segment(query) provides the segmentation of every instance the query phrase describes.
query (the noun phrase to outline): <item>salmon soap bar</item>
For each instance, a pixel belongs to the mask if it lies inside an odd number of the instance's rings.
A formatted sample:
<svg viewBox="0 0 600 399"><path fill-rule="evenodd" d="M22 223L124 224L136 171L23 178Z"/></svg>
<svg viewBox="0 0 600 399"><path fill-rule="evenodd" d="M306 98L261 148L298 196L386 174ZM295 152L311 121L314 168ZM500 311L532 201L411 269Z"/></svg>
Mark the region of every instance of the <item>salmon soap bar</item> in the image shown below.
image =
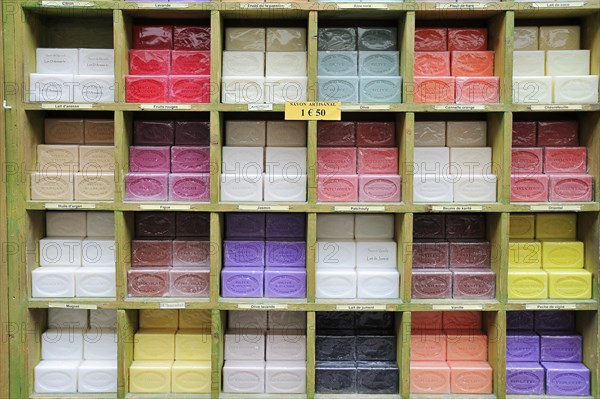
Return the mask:
<svg viewBox="0 0 600 399"><path fill-rule="evenodd" d="M170 148L165 146L131 146L129 149L129 168L130 172L170 172L170 166L171 161L170 156Z"/></svg>
<svg viewBox="0 0 600 399"><path fill-rule="evenodd" d="M358 162L357 170L359 174L398 174L398 148L358 148L357 154Z"/></svg>
<svg viewBox="0 0 600 399"><path fill-rule="evenodd" d="M548 275L545 271L537 269L520 269L516 270L508 270L508 299L546 299L548 296Z"/></svg>
<svg viewBox="0 0 600 399"><path fill-rule="evenodd" d="M488 33L486 28L448 28L448 51L483 51L487 50L487 35Z"/></svg>
<svg viewBox="0 0 600 399"><path fill-rule="evenodd" d="M398 175L376 175L359 175L359 202L399 202L401 197L401 177Z"/></svg>
<svg viewBox="0 0 600 399"><path fill-rule="evenodd" d="M171 50L152 50L130 49L129 52L129 73L132 75L169 75L171 72Z"/></svg>
<svg viewBox="0 0 600 399"><path fill-rule="evenodd" d="M493 386L493 371L487 361L449 361L448 364L450 368L451 376L451 393L456 394L491 394Z"/></svg>
<svg viewBox="0 0 600 399"><path fill-rule="evenodd" d="M544 172L549 174L554 173L586 173L587 169L586 159L587 157L587 147L548 147L544 149Z"/></svg>
<svg viewBox="0 0 600 399"><path fill-rule="evenodd" d="M487 337L485 334L477 332L470 332L466 333L463 331L450 331L446 330L447 344L447 352L446 357L448 361L485 361L487 358Z"/></svg>
<svg viewBox="0 0 600 399"><path fill-rule="evenodd" d="M506 366L506 393L510 395L544 395L545 391L545 369L539 364L539 358L534 361L525 362L521 361L507 361Z"/></svg>
<svg viewBox="0 0 600 399"><path fill-rule="evenodd" d="M493 76L494 72L494 51L452 51L451 74L454 76Z"/></svg>
<svg viewBox="0 0 600 399"><path fill-rule="evenodd" d="M358 202L358 175L336 175L331 177L327 175L318 174L317 177L317 200L323 202Z"/></svg>
<svg viewBox="0 0 600 399"><path fill-rule="evenodd" d="M414 76L450 76L450 52L437 52L415 52L414 67Z"/></svg>
<svg viewBox="0 0 600 399"><path fill-rule="evenodd" d="M126 102L130 102L149 103L153 102L162 103L167 101L168 93L168 76L131 75L125 76Z"/></svg>
<svg viewBox="0 0 600 399"><path fill-rule="evenodd" d="M450 392L450 369L445 361L410 361L410 392L417 394L446 394Z"/></svg>
<svg viewBox="0 0 600 399"><path fill-rule="evenodd" d="M536 215L530 214L510 214L509 238L514 239L533 239L536 235L535 231L536 229ZM542 238L540 235L538 238Z"/></svg>
<svg viewBox="0 0 600 399"><path fill-rule="evenodd" d="M542 362L542 365L546 371L546 394L562 396L568 395L579 396L585 396L590 394L590 371L586 366L581 363Z"/></svg>
<svg viewBox="0 0 600 399"><path fill-rule="evenodd" d="M544 149L539 147L526 148L523 147L519 148L513 148L512 151L511 174L541 174L544 165L543 158ZM547 148L545 153L547 154Z"/></svg>
<svg viewBox="0 0 600 399"><path fill-rule="evenodd" d="M592 296L592 275L589 271L580 269L572 270L563 269L561 270L555 270L548 270L550 291L549 292L549 297L553 299L590 299Z"/></svg>
<svg viewBox="0 0 600 399"><path fill-rule="evenodd" d="M540 175L511 175L511 187L510 198L511 202L544 202L548 201L548 184L549 180L547 175L538 174Z"/></svg>
<svg viewBox="0 0 600 399"><path fill-rule="evenodd" d="M539 30L538 26L520 26L518 27L514 27L514 51L525 51L538 50Z"/></svg>
<svg viewBox="0 0 600 399"><path fill-rule="evenodd" d="M358 51L318 51L318 76L354 76L358 75Z"/></svg>
<svg viewBox="0 0 600 399"><path fill-rule="evenodd" d="M592 185L593 179L591 175L583 174L563 174L561 175L550 175L549 184L549 201L554 202L587 202L592 201Z"/></svg>
<svg viewBox="0 0 600 399"><path fill-rule="evenodd" d="M499 103L499 94L500 78L491 76L482 76L480 77L456 77L456 103L459 104L482 103Z"/></svg>
<svg viewBox="0 0 600 399"><path fill-rule="evenodd" d="M125 199L129 201L166 201L168 198L168 173L127 173L125 177L126 191Z"/></svg>
<svg viewBox="0 0 600 399"><path fill-rule="evenodd" d="M458 312L442 312L443 324L443 330L465 330L477 331L481 330L482 326L482 316L481 312L473 311L462 311Z"/></svg>
<svg viewBox="0 0 600 399"><path fill-rule="evenodd" d="M448 36L448 32L447 28L415 28L414 48L415 52L427 51L432 52L447 51Z"/></svg>
<svg viewBox="0 0 600 399"><path fill-rule="evenodd" d="M210 51L191 51L175 50L171 52L172 62L172 74L177 75L210 75Z"/></svg>
<svg viewBox="0 0 600 399"><path fill-rule="evenodd" d="M545 51L515 51L513 54L513 76L519 77L526 76L543 76L546 74L545 67Z"/></svg>
<svg viewBox="0 0 600 399"><path fill-rule="evenodd" d="M411 349L411 361L446 361L447 343L447 338L445 333L441 331L431 330L424 330L420 331L416 330L411 335L411 341L410 345Z"/></svg>
<svg viewBox="0 0 600 399"><path fill-rule="evenodd" d="M414 92L413 94L415 103L455 103L455 77L445 76L447 77L423 77L415 76L413 80L414 86Z"/></svg>
<svg viewBox="0 0 600 399"><path fill-rule="evenodd" d="M414 269L412 272L412 298L417 299L435 299L452 298L452 272L446 269Z"/></svg>

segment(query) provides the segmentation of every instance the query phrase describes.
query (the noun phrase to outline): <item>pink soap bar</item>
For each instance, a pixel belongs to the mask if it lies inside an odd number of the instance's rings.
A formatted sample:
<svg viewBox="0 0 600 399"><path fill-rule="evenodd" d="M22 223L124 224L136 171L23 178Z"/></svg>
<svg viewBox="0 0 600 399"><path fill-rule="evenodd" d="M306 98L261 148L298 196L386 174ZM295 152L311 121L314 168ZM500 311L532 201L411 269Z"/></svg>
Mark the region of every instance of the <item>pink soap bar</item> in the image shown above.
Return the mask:
<svg viewBox="0 0 600 399"><path fill-rule="evenodd" d="M210 173L174 173L169 175L169 201L210 201Z"/></svg>
<svg viewBox="0 0 600 399"><path fill-rule="evenodd" d="M499 77L456 77L456 103L459 104L482 103L499 103Z"/></svg>
<svg viewBox="0 0 600 399"><path fill-rule="evenodd" d="M531 121L514 121L512 127L512 147L532 147L536 145L537 139L537 122Z"/></svg>
<svg viewBox="0 0 600 399"><path fill-rule="evenodd" d="M184 173L203 172L210 172L210 147L188 146L173 146L171 149L171 171L175 173L180 172Z"/></svg>
<svg viewBox="0 0 600 399"><path fill-rule="evenodd" d="M451 71L453 76L494 76L494 51L453 51L451 54Z"/></svg>
<svg viewBox="0 0 600 399"><path fill-rule="evenodd" d="M412 265L413 269L422 268L449 268L449 243L441 241L439 242L426 242L414 241L412 247Z"/></svg>
<svg viewBox="0 0 600 399"><path fill-rule="evenodd" d="M446 348L447 342L445 333L438 330L413 330L411 335L410 352L410 361L446 361Z"/></svg>
<svg viewBox="0 0 600 399"><path fill-rule="evenodd" d="M410 392L418 394L446 394L450 392L450 369L445 361L416 361L414 362L410 361Z"/></svg>
<svg viewBox="0 0 600 399"><path fill-rule="evenodd" d="M511 202L544 202L548 201L548 175L538 174L536 175L525 175L521 176L517 175L511 175L511 185L510 198Z"/></svg>
<svg viewBox="0 0 600 399"><path fill-rule="evenodd" d="M170 154L169 147L165 146L131 146L129 149L129 168L130 172L170 172Z"/></svg>
<svg viewBox="0 0 600 399"><path fill-rule="evenodd" d="M128 292L129 296L138 297L161 297L168 296L169 292L169 268L156 268L132 267L128 272Z"/></svg>
<svg viewBox="0 0 600 399"><path fill-rule="evenodd" d="M210 26L198 26L176 25L173 28L173 46L174 50L192 50L209 51L210 49L211 33Z"/></svg>
<svg viewBox="0 0 600 399"><path fill-rule="evenodd" d="M175 50L171 52L172 61L172 73L175 75L210 75L210 51L195 51Z"/></svg>
<svg viewBox="0 0 600 399"><path fill-rule="evenodd" d="M487 336L480 332L475 332L467 330L446 330L447 338L447 360L450 361L454 360L473 361L483 361L487 360Z"/></svg>
<svg viewBox="0 0 600 399"><path fill-rule="evenodd" d="M359 174L398 174L398 148L358 148L357 153L357 163L358 167L357 170Z"/></svg>
<svg viewBox="0 0 600 399"><path fill-rule="evenodd" d="M357 122L356 127L356 142L358 147L392 147L395 145L396 127L394 122Z"/></svg>
<svg viewBox="0 0 600 399"><path fill-rule="evenodd" d="M442 320L443 312L435 311L411 312L411 326L413 330L442 330Z"/></svg>
<svg viewBox="0 0 600 399"><path fill-rule="evenodd" d="M484 241L465 241L461 242L450 242L449 247L449 264L450 268L489 268L491 263L491 247L490 242Z"/></svg>
<svg viewBox="0 0 600 399"><path fill-rule="evenodd" d="M210 100L210 75L170 75L168 81L169 101L177 103L208 103Z"/></svg>
<svg viewBox="0 0 600 399"><path fill-rule="evenodd" d="M170 288L169 293L171 297L208 297L209 295L210 269L206 268L201 269L197 268L187 269L189 268L174 268L169 271Z"/></svg>
<svg viewBox="0 0 600 399"><path fill-rule="evenodd" d="M162 49L171 50L173 46L173 27L170 25L133 25L133 48L136 49L155 49L153 50Z"/></svg>
<svg viewBox="0 0 600 399"><path fill-rule="evenodd" d="M356 148L340 147L342 148L326 147L319 147L317 150L317 172L321 174L331 175L340 173L345 174L356 174L356 163L357 161Z"/></svg>
<svg viewBox="0 0 600 399"><path fill-rule="evenodd" d="M490 365L485 361L448 361L451 372L451 393L456 394L491 394L493 386L493 371Z"/></svg>
<svg viewBox="0 0 600 399"><path fill-rule="evenodd" d="M132 75L169 75L171 72L171 50L147 50L131 49L129 52L129 73Z"/></svg>
<svg viewBox="0 0 600 399"><path fill-rule="evenodd" d="M173 240L173 267L210 267L210 258L211 246L209 241L179 239Z"/></svg>
<svg viewBox="0 0 600 399"><path fill-rule="evenodd" d="M413 99L414 103L455 103L455 77L445 76L447 77L420 77L414 76L414 86Z"/></svg>
<svg viewBox="0 0 600 399"><path fill-rule="evenodd" d="M337 147L352 147L356 145L356 122L326 121L319 121L317 125L317 142L318 146Z"/></svg>
<svg viewBox="0 0 600 399"><path fill-rule="evenodd" d="M131 266L172 266L172 256L173 248L171 240L132 240L131 245Z"/></svg>
<svg viewBox="0 0 600 399"><path fill-rule="evenodd" d="M550 175L549 180L549 202L587 202L592 201L592 184L593 180L591 175L583 174L560 174L556 175Z"/></svg>
<svg viewBox="0 0 600 399"><path fill-rule="evenodd" d="M513 148L512 152L511 173L516 174L537 174L542 173L543 165L543 148L539 147L526 148L522 147L520 148Z"/></svg>
<svg viewBox="0 0 600 399"><path fill-rule="evenodd" d="M167 101L168 87L168 76L131 75L125 76L126 82L126 102L149 103L155 102L158 103L162 103Z"/></svg>
<svg viewBox="0 0 600 399"><path fill-rule="evenodd" d="M455 311L451 312L443 312L443 330L469 330L470 332L477 331L481 330L482 324L482 313L477 311Z"/></svg>
<svg viewBox="0 0 600 399"><path fill-rule="evenodd" d="M358 175L337 175L333 176L323 175L317 175L317 199L321 202L358 202Z"/></svg>
<svg viewBox="0 0 600 399"><path fill-rule="evenodd" d="M391 174L393 175L359 175L359 202L400 202L401 194L401 177L398 175Z"/></svg>
<svg viewBox="0 0 600 399"><path fill-rule="evenodd" d="M568 146L578 146L578 121L574 120L566 120L564 121L542 121L538 122L537 133L538 134L537 141L537 145L542 147L551 146L565 147Z"/></svg>
<svg viewBox="0 0 600 399"><path fill-rule="evenodd" d="M487 50L487 28L448 28L448 51L483 51Z"/></svg>
<svg viewBox="0 0 600 399"><path fill-rule="evenodd" d="M587 157L587 151L586 147L546 147L544 150L544 172L548 174L561 173L586 173L587 169L586 159Z"/></svg>
<svg viewBox="0 0 600 399"><path fill-rule="evenodd" d="M414 67L414 76L450 76L450 53L448 52L436 51L438 52L415 52Z"/></svg>
<svg viewBox="0 0 600 399"><path fill-rule="evenodd" d="M126 191L125 199L129 201L166 201L168 198L168 173L127 173L125 177Z"/></svg>
<svg viewBox="0 0 600 399"><path fill-rule="evenodd" d="M447 51L448 34L448 28L415 28L414 49L415 52L424 51Z"/></svg>

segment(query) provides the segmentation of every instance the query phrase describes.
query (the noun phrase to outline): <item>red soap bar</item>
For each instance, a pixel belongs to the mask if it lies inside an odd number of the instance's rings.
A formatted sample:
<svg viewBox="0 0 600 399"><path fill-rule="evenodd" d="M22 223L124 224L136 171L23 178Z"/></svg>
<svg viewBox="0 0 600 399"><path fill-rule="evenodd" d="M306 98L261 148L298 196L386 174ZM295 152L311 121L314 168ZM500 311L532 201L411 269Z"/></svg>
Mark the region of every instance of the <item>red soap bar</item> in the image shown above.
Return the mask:
<svg viewBox="0 0 600 399"><path fill-rule="evenodd" d="M536 145L537 129L537 122L531 121L520 121L516 122L513 122L512 129L512 147L532 147Z"/></svg>
<svg viewBox="0 0 600 399"><path fill-rule="evenodd" d="M415 52L420 51L447 51L448 33L448 28L416 28L415 31L414 48Z"/></svg>
<svg viewBox="0 0 600 399"><path fill-rule="evenodd" d="M548 147L544 149L544 172L548 174L553 173L586 173L587 169L586 159L587 157L587 151L586 147Z"/></svg>
<svg viewBox="0 0 600 399"><path fill-rule="evenodd" d="M128 295L135 297L161 297L168 296L169 292L169 268L158 268L132 267L128 272Z"/></svg>
<svg viewBox="0 0 600 399"><path fill-rule="evenodd" d="M172 59L172 74L177 75L210 75L210 51L196 51L174 50L171 55Z"/></svg>
<svg viewBox="0 0 600 399"><path fill-rule="evenodd" d="M483 51L487 50L487 28L448 28L448 51Z"/></svg>
<svg viewBox="0 0 600 399"><path fill-rule="evenodd" d="M483 241L479 242L475 241L468 241L464 242L450 242L449 255L449 262L450 268L489 268L491 263L491 247L489 242Z"/></svg>
<svg viewBox="0 0 600 399"><path fill-rule="evenodd" d="M356 145L359 147L393 147L395 144L395 122L357 122L356 127Z"/></svg>
<svg viewBox="0 0 600 399"><path fill-rule="evenodd" d="M357 152L358 166L358 174L398 174L398 148L358 148Z"/></svg>
<svg viewBox="0 0 600 399"><path fill-rule="evenodd" d="M173 45L174 50L192 50L209 51L210 49L211 32L209 26L184 26L176 25L173 29L174 34Z"/></svg>
<svg viewBox="0 0 600 399"><path fill-rule="evenodd" d="M172 240L132 240L131 245L131 266L172 266Z"/></svg>
<svg viewBox="0 0 600 399"><path fill-rule="evenodd" d="M329 148L326 147L317 149L317 172L326 175L333 175L341 173L346 174L356 174L356 148L349 148L345 147L337 148Z"/></svg>
<svg viewBox="0 0 600 399"><path fill-rule="evenodd" d="M317 174L317 200L320 202L358 202L358 175L346 175L338 174L333 176Z"/></svg>
<svg viewBox="0 0 600 399"><path fill-rule="evenodd" d="M537 174L542 173L543 165L543 148L539 147L532 147L528 148L518 148L512 149L511 173L516 174L530 174L534 173Z"/></svg>
<svg viewBox="0 0 600 399"><path fill-rule="evenodd" d="M210 102L210 76L206 75L171 75L169 78L169 101L177 103L206 103Z"/></svg>
<svg viewBox="0 0 600 399"><path fill-rule="evenodd" d="M549 179L547 175L538 174L536 175L526 175L522 176L516 175L511 175L511 185L510 198L511 202L544 202L548 201L548 183Z"/></svg>
<svg viewBox="0 0 600 399"><path fill-rule="evenodd" d="M499 77L456 77L456 104L487 103L499 103Z"/></svg>
<svg viewBox="0 0 600 399"><path fill-rule="evenodd" d="M171 50L173 46L173 27L170 25L134 25L133 30L133 48L138 49L162 49Z"/></svg>
<svg viewBox="0 0 600 399"><path fill-rule="evenodd" d="M414 76L450 76L450 52L415 52L414 67Z"/></svg>
<svg viewBox="0 0 600 399"><path fill-rule="evenodd" d="M455 77L418 77L414 76L414 84L413 103L455 103Z"/></svg>
<svg viewBox="0 0 600 399"><path fill-rule="evenodd" d="M317 142L318 146L341 147L352 147L356 145L356 122L318 122L317 129Z"/></svg>
<svg viewBox="0 0 600 399"><path fill-rule="evenodd" d="M538 134L537 138L538 146L544 147L547 146L560 146L558 147L574 146L578 146L578 121L572 120L567 120L565 121L542 121L538 122L537 134Z"/></svg>
<svg viewBox="0 0 600 399"><path fill-rule="evenodd" d="M160 103L167 101L168 87L168 76L127 75L126 78L126 102L130 102L149 103L153 102Z"/></svg>
<svg viewBox="0 0 600 399"><path fill-rule="evenodd" d="M453 51L451 54L451 71L453 76L494 76L494 51Z"/></svg>
<svg viewBox="0 0 600 399"><path fill-rule="evenodd" d="M556 175L550 175L549 192L549 202L587 202L592 201L592 184L593 180L591 175L583 174L560 174Z"/></svg>
<svg viewBox="0 0 600 399"><path fill-rule="evenodd" d="M141 50L133 49L129 51L129 73L132 75L167 75L171 73L171 50Z"/></svg>

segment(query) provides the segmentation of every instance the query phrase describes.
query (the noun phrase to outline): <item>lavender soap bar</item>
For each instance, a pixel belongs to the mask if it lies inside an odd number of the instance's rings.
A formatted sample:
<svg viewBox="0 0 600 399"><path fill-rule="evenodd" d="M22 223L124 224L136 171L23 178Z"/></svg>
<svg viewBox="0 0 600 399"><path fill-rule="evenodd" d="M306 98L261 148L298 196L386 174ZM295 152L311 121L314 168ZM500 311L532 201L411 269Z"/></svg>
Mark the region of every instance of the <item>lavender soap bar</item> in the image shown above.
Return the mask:
<svg viewBox="0 0 600 399"><path fill-rule="evenodd" d="M582 362L582 337L577 334L566 332L540 332L541 338L541 355L540 360L543 362Z"/></svg>
<svg viewBox="0 0 600 399"><path fill-rule="evenodd" d="M262 241L238 241L224 240L224 267L265 267L265 243Z"/></svg>
<svg viewBox="0 0 600 399"><path fill-rule="evenodd" d="M264 213L230 213L225 215L225 234L227 239L265 239L266 218Z"/></svg>
<svg viewBox="0 0 600 399"><path fill-rule="evenodd" d="M232 297L255 298L263 297L263 276L264 272L262 268L248 268L224 267L221 272L222 284L222 297Z"/></svg>
<svg viewBox="0 0 600 399"><path fill-rule="evenodd" d="M306 263L305 255L306 253L306 242L268 241L266 243L266 267L305 267Z"/></svg>
<svg viewBox="0 0 600 399"><path fill-rule="evenodd" d="M282 267L267 267L264 272L265 282L265 297L270 298L306 298L306 269Z"/></svg>
<svg viewBox="0 0 600 399"><path fill-rule="evenodd" d="M546 371L546 394L560 396L579 396L590 395L590 370L584 365L580 363L541 362Z"/></svg>
<svg viewBox="0 0 600 399"><path fill-rule="evenodd" d="M508 311L506 317L507 330L534 330L534 311Z"/></svg>
<svg viewBox="0 0 600 399"><path fill-rule="evenodd" d="M539 347L540 343L540 337L535 333L527 331L514 331L508 330L506 338L506 362L535 362L539 361L540 355L540 351Z"/></svg>
<svg viewBox="0 0 600 399"><path fill-rule="evenodd" d="M544 368L537 362L511 362L507 361L506 366L506 394L519 395L543 395L545 391L544 387L545 375Z"/></svg>

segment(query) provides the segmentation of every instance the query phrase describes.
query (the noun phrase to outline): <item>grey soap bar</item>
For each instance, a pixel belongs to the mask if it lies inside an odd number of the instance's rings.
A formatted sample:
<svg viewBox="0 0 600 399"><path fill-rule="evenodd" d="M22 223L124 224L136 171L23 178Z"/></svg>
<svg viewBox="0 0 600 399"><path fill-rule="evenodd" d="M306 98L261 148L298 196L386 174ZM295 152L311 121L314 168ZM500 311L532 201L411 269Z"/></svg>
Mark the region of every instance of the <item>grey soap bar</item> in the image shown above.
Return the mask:
<svg viewBox="0 0 600 399"><path fill-rule="evenodd" d="M355 316L353 312L317 312L316 317L316 326L317 330L326 329L353 329L355 324L354 320Z"/></svg>
<svg viewBox="0 0 600 399"><path fill-rule="evenodd" d="M358 38L357 43L359 51L388 51L397 50L397 28L364 28L358 27Z"/></svg>
<svg viewBox="0 0 600 399"><path fill-rule="evenodd" d="M357 37L356 28L319 28L318 33L318 51L356 51L356 39Z"/></svg>
<svg viewBox="0 0 600 399"><path fill-rule="evenodd" d="M359 330L373 329L378 330L393 331L394 327L394 322L395 318L393 312L355 312L355 328Z"/></svg>
<svg viewBox="0 0 600 399"><path fill-rule="evenodd" d="M323 361L354 361L355 357L356 337L351 335L339 336L332 336L316 335L316 360Z"/></svg>
<svg viewBox="0 0 600 399"><path fill-rule="evenodd" d="M352 393L356 393L356 377L357 371L355 362L325 362L317 361L315 371L315 389L316 393L330 393L335 394Z"/></svg>
<svg viewBox="0 0 600 399"><path fill-rule="evenodd" d="M395 362L357 362L357 375L356 380L357 390L359 394L397 394L399 390L398 384L399 378L399 371Z"/></svg>
<svg viewBox="0 0 600 399"><path fill-rule="evenodd" d="M395 336L370 336L360 335L356 337L356 360L361 361L392 361L396 360L396 340Z"/></svg>

